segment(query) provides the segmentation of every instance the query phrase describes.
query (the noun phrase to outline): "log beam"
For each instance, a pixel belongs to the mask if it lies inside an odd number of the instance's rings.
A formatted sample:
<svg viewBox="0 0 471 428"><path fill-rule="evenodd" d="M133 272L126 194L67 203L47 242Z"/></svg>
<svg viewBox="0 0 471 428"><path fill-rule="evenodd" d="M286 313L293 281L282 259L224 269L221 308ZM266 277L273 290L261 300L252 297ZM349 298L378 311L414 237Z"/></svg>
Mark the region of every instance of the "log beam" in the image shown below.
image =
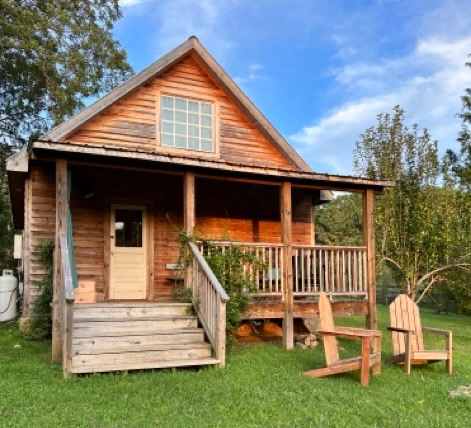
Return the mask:
<svg viewBox="0 0 471 428"><path fill-rule="evenodd" d="M62 363L63 335L63 313L64 291L61 272L60 253L60 248L59 239L62 234L66 234L67 224L68 196L68 181L67 172L68 168L66 160L58 159L56 162L56 214L55 240L54 261L53 292L52 331L52 361L58 363Z"/></svg>
<svg viewBox="0 0 471 428"><path fill-rule="evenodd" d="M373 329L377 329L376 286L375 246L374 215L375 194L373 190L368 189L363 192L363 238L367 251L367 280L368 302L367 328Z"/></svg>
<svg viewBox="0 0 471 428"><path fill-rule="evenodd" d="M293 282L292 259L292 207L291 182L283 182L280 188L280 209L281 229L282 243L284 244L283 253L283 290L284 306L283 329L283 345L285 349L289 350L294 347L293 306Z"/></svg>
<svg viewBox="0 0 471 428"><path fill-rule="evenodd" d="M183 223L184 231L187 236L192 236L194 231L195 221L195 175L191 172L185 172L183 176ZM189 288L192 281L191 267L187 266L185 270L184 277L184 283L186 288Z"/></svg>
<svg viewBox="0 0 471 428"><path fill-rule="evenodd" d="M195 177L193 173L189 172L185 172L183 176L183 205L184 211L183 216L184 230L187 235L192 235L195 224Z"/></svg>

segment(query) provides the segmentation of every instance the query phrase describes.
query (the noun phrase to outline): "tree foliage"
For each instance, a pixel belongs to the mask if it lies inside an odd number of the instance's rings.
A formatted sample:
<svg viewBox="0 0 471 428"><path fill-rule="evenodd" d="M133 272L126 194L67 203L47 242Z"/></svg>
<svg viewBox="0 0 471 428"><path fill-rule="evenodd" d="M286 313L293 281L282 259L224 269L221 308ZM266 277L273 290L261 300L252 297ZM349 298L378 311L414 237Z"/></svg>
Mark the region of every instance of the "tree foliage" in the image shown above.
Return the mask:
<svg viewBox="0 0 471 428"><path fill-rule="evenodd" d="M23 142L33 135L42 133L53 124L59 123L82 107L85 99L97 96L108 91L130 75L131 69L126 60L126 53L113 38L111 30L120 16L118 0L0 0L0 143L14 144Z"/></svg>
<svg viewBox="0 0 471 428"><path fill-rule="evenodd" d="M466 206L461 194L451 187L439 185L440 169L436 143L426 129L419 131L417 124L409 128L404 124L405 118L404 111L397 105L392 112L378 115L376 125L366 130L356 145L354 155L356 171L371 178L395 180L396 186L387 190L378 200L376 212L376 230L378 253L382 259L396 268L397 275L396 279L401 282L412 297L419 300L437 283L444 282L451 269L466 269L468 265L466 260L469 244L462 239L461 234L470 232L469 225L461 220L470 216L464 212Z"/></svg>
<svg viewBox="0 0 471 428"><path fill-rule="evenodd" d="M361 195L357 194L340 194L332 201L315 209L316 244L323 245L349 245L353 246L362 245L363 240L362 235L362 204Z"/></svg>
<svg viewBox="0 0 471 428"><path fill-rule="evenodd" d="M53 294L53 265L54 243L48 240L45 240L40 243L39 252L39 259L41 267L44 269L45 273L44 277L38 284L40 292L39 296L34 302L32 309L30 336L34 339L42 339L51 337L52 331L52 309L51 309Z"/></svg>
<svg viewBox="0 0 471 428"><path fill-rule="evenodd" d="M12 149L9 145L0 145L0 268L9 268L13 267L13 260L12 256L13 244L13 229L8 185L6 172L5 168L6 160L12 153Z"/></svg>
<svg viewBox="0 0 471 428"><path fill-rule="evenodd" d="M462 110L459 116L462 120L462 125L457 140L460 146L460 150L457 154L452 150L448 150L445 156L444 161L443 169L445 177L449 182L459 186L467 192L471 192L471 88L466 88L462 100ZM466 64L471 74L471 62L467 62Z"/></svg>

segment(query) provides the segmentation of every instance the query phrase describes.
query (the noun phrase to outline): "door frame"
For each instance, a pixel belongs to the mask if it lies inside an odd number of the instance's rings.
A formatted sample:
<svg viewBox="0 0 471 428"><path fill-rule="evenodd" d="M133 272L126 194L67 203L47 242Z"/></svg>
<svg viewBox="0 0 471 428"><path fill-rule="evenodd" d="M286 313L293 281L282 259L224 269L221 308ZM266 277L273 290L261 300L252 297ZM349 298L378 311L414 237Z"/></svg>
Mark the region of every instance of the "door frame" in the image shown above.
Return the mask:
<svg viewBox="0 0 471 428"><path fill-rule="evenodd" d="M104 260L105 264L104 275L104 297L105 301L129 301L129 299L112 299L110 295L111 287L111 267L112 233L114 232L112 228L115 209L138 209L143 211L143 234L142 238L145 249L146 273L146 290L144 299L131 299L135 302L144 301L152 301L154 296L153 288L154 268L154 226L153 205L149 203L140 203L134 204L121 201L111 201L106 204L104 216Z"/></svg>

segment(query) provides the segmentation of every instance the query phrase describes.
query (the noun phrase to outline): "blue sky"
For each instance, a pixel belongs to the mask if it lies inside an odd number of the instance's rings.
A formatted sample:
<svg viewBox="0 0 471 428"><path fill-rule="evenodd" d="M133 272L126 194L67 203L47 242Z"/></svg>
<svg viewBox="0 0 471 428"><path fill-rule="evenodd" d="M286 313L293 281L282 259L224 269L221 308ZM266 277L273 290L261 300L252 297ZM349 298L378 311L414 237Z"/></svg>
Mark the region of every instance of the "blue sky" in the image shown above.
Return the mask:
<svg viewBox="0 0 471 428"><path fill-rule="evenodd" d="M461 123L456 116L461 107L460 97L471 84L471 70L464 67L467 54L471 53L471 2L467 0L241 0L120 0L124 16L114 29L115 35L127 51L131 65L137 72L193 34L197 36L275 126L317 171L344 174L352 173L352 150L362 131L374 124L377 113L388 111L396 104L403 106L408 114L408 122L427 127L438 141L441 153L448 147L458 148L455 140Z"/></svg>

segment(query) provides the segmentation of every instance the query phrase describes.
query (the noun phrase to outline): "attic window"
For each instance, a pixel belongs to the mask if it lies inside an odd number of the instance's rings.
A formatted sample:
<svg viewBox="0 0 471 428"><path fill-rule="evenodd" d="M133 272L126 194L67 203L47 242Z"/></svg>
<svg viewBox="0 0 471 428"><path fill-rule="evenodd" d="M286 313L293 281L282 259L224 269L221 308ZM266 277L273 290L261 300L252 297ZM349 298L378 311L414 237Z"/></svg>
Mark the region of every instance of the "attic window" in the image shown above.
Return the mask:
<svg viewBox="0 0 471 428"><path fill-rule="evenodd" d="M161 97L160 133L162 146L206 152L214 152L214 136L213 127L214 123L213 112L214 109L212 103L197 100L165 95Z"/></svg>

